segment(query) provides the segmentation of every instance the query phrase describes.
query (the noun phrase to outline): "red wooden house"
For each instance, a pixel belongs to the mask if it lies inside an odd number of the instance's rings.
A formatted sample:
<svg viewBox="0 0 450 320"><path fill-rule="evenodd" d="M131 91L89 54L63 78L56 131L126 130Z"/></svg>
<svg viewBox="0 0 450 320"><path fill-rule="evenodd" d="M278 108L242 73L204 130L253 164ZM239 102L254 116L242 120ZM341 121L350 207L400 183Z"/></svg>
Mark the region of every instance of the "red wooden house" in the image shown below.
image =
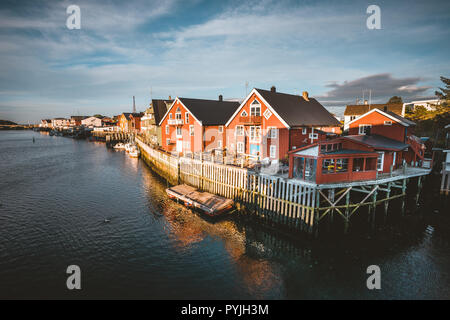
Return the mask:
<svg viewBox="0 0 450 320"><path fill-rule="evenodd" d="M315 99L308 97L308 92L303 92L302 96L282 93L277 92L274 86L270 91L259 89L253 89L226 124L227 132L227 153L252 155L260 159L280 160L285 158L290 150L322 140L331 134L317 128L339 128L340 122L333 116Z"/></svg>
<svg viewBox="0 0 450 320"><path fill-rule="evenodd" d="M172 104L160 122L162 134L162 147L165 151L177 153L204 152L208 152L214 150L222 150L226 144L226 137L224 127L225 123L239 106L238 102L223 101L221 94L218 100L210 100L183 98L177 97Z"/></svg>
<svg viewBox="0 0 450 320"><path fill-rule="evenodd" d="M353 139L364 141L368 143L373 143L374 147L379 151L384 165L383 172L389 171L391 164L395 168L402 164L403 160L410 165L417 166L424 160L425 152L425 146L421 140L414 135L414 131L415 123L388 110L374 109L353 120L348 123L349 129L349 138L353 137ZM402 150L396 149L383 148L375 142L377 136L381 136L403 144L408 146ZM371 135L372 139L367 139L363 137L356 137L359 136Z"/></svg>

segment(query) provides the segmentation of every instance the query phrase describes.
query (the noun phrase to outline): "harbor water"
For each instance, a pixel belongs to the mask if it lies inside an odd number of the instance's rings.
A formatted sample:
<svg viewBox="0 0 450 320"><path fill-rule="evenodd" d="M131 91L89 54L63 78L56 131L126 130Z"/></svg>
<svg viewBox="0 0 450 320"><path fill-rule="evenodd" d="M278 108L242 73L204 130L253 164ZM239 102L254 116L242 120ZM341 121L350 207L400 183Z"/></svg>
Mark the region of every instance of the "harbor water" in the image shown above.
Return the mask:
<svg viewBox="0 0 450 320"><path fill-rule="evenodd" d="M132 298L155 299L380 299L450 299L450 243L449 212L435 200L434 190L423 188L423 198L431 204L423 203L417 211L400 218L372 233L354 232L346 236L334 234L313 239L279 232L250 219L243 219L233 215L216 221L211 221L169 199L166 194L167 182L156 175L142 160L130 158L124 152L106 148L102 143L52 136L30 131L2 131L0 135L0 298ZM381 290L369 290L365 282L369 276L366 272L369 265L378 265L381 271ZM68 265L78 265L81 270L81 290L67 290ZM389 215L399 216L397 206L391 205Z"/></svg>

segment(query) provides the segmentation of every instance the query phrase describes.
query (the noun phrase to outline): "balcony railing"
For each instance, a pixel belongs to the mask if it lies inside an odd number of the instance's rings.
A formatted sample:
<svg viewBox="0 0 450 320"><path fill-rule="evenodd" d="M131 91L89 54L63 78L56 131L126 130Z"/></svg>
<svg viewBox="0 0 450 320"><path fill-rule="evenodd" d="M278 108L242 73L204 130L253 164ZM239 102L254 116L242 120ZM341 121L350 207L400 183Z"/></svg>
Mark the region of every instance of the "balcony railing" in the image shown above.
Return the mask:
<svg viewBox="0 0 450 320"><path fill-rule="evenodd" d="M184 122L183 119L169 119L168 121L168 125L183 125Z"/></svg>
<svg viewBox="0 0 450 320"><path fill-rule="evenodd" d="M262 116L252 116L242 117L243 116L239 117L239 121L241 124L248 125L260 125L262 122Z"/></svg>

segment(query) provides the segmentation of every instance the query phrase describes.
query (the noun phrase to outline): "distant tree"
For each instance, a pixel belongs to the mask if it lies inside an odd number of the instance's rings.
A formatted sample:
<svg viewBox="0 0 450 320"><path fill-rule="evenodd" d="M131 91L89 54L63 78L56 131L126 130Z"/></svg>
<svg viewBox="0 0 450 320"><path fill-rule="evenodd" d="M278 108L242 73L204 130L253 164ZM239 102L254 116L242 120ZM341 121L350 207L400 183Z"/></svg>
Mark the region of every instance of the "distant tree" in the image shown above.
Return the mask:
<svg viewBox="0 0 450 320"><path fill-rule="evenodd" d="M391 104L397 103L395 104L399 103L403 103L402 98L398 96L394 96L390 98L388 102L389 103L393 103Z"/></svg>
<svg viewBox="0 0 450 320"><path fill-rule="evenodd" d="M104 116L100 114L95 114L94 117L101 118Z"/></svg>
<svg viewBox="0 0 450 320"><path fill-rule="evenodd" d="M439 99L444 100L449 100L450 88L450 79L442 76L440 78L443 83L445 84L445 88L440 88L439 87L440 91L435 91L435 94Z"/></svg>

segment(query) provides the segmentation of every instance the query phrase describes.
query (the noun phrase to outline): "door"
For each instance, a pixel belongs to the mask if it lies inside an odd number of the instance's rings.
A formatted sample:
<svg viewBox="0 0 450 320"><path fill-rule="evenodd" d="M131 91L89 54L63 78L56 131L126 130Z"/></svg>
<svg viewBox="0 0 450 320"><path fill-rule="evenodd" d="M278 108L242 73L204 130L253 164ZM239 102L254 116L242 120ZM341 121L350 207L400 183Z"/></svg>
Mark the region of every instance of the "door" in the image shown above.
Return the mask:
<svg viewBox="0 0 450 320"><path fill-rule="evenodd" d="M260 145L258 144L251 144L250 147L250 154L255 156L259 156L260 152Z"/></svg>
<svg viewBox="0 0 450 320"><path fill-rule="evenodd" d="M178 153L182 153L182 151L183 141L181 140L177 140L176 145L176 150Z"/></svg>

